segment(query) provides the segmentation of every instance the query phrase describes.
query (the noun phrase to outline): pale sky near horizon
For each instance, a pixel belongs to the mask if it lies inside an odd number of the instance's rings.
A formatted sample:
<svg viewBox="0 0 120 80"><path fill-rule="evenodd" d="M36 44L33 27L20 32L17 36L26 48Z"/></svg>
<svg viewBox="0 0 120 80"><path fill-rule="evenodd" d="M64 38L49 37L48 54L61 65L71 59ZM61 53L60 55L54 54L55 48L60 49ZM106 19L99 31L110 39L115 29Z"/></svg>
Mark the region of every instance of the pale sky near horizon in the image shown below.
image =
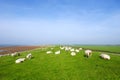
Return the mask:
<svg viewBox="0 0 120 80"><path fill-rule="evenodd" d="M50 44L120 44L120 0L0 0L0 44L8 44L27 45L31 45Z"/></svg>

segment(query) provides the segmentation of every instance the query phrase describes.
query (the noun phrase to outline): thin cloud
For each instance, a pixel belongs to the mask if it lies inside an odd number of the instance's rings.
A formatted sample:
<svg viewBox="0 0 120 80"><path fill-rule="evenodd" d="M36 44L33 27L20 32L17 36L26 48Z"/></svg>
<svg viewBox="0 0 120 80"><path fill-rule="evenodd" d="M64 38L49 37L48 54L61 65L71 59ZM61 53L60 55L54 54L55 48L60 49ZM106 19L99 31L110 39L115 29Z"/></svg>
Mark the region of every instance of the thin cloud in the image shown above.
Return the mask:
<svg viewBox="0 0 120 80"><path fill-rule="evenodd" d="M78 2L72 2L68 0L60 2L58 0L43 2L38 1L38 3L34 2L32 6L31 4L33 3L25 4L21 4L24 2L14 4L10 3L7 3L0 5L5 7L0 7L1 12L3 13L0 13L0 38L1 36L0 44L3 43L9 43L14 44L14 41L17 45L17 43L22 44L58 44L62 43L81 44L120 44L120 38L117 36L120 35L120 25L119 21L120 17L119 13L119 8L115 6L115 8L114 5L116 3L111 3L108 5L108 3L106 7L104 2L104 6L99 5L93 5L91 8L91 5L95 3L93 2L86 6L85 5L89 3L87 3L83 2L83 4L78 1ZM115 9L113 12L111 11L113 9L107 7L111 6L112 4ZM108 11L104 11L107 9L112 9L107 12ZM79 7L78 3L82 4ZM102 1L100 4L103 4ZM98 4L100 3L94 2ZM93 7L97 6L96 7L96 8ZM39 3L40 5L37 4ZM4 5L7 4L9 5Z"/></svg>

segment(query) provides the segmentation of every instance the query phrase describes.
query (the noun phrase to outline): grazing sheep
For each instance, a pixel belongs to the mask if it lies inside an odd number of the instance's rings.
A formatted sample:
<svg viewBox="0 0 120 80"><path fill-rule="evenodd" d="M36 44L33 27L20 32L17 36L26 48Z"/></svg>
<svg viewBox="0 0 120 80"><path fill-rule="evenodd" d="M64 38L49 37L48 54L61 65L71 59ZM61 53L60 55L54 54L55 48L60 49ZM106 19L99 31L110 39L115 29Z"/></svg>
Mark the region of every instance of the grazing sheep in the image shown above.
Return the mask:
<svg viewBox="0 0 120 80"><path fill-rule="evenodd" d="M72 49L70 49L71 52L75 51L73 47Z"/></svg>
<svg viewBox="0 0 120 80"><path fill-rule="evenodd" d="M32 54L30 52L26 57L26 58L31 59L32 58Z"/></svg>
<svg viewBox="0 0 120 80"><path fill-rule="evenodd" d="M53 52L52 51L48 51L45 53L49 54Z"/></svg>
<svg viewBox="0 0 120 80"><path fill-rule="evenodd" d="M60 54L60 50L58 51L56 51L55 54Z"/></svg>
<svg viewBox="0 0 120 80"><path fill-rule="evenodd" d="M79 50L78 49L75 50L78 54Z"/></svg>
<svg viewBox="0 0 120 80"><path fill-rule="evenodd" d="M61 50L65 49L63 48L65 47L60 47Z"/></svg>
<svg viewBox="0 0 120 80"><path fill-rule="evenodd" d="M16 52L15 52L10 55L14 57L15 56L20 56L20 53Z"/></svg>
<svg viewBox="0 0 120 80"><path fill-rule="evenodd" d="M16 54L14 53L12 53L11 56L16 56Z"/></svg>
<svg viewBox="0 0 120 80"><path fill-rule="evenodd" d="M15 63L20 63L26 60L24 59L26 58L20 58L16 60Z"/></svg>
<svg viewBox="0 0 120 80"><path fill-rule="evenodd" d="M71 47L69 47L69 50L73 48Z"/></svg>
<svg viewBox="0 0 120 80"><path fill-rule="evenodd" d="M15 56L17 56L17 52L15 52L10 55L14 57Z"/></svg>
<svg viewBox="0 0 120 80"><path fill-rule="evenodd" d="M110 60L110 56L106 54L102 53L101 55L100 53L100 57L107 60Z"/></svg>
<svg viewBox="0 0 120 80"><path fill-rule="evenodd" d="M77 54L75 52L71 52L71 55L74 56Z"/></svg>
<svg viewBox="0 0 120 80"><path fill-rule="evenodd" d="M90 50L85 50L85 56L90 57L88 56L92 55L92 51Z"/></svg>
<svg viewBox="0 0 120 80"><path fill-rule="evenodd" d="M65 47L65 51L68 51L70 49L67 47Z"/></svg>
<svg viewBox="0 0 120 80"><path fill-rule="evenodd" d="M82 48L79 48L79 50L82 50Z"/></svg>

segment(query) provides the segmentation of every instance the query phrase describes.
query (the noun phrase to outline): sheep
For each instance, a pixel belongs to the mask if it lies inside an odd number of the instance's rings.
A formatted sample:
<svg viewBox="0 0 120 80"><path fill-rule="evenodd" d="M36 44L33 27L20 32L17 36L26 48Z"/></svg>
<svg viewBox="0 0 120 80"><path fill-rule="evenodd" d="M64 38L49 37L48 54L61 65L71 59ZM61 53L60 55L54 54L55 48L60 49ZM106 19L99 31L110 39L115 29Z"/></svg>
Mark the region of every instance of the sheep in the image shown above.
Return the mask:
<svg viewBox="0 0 120 80"><path fill-rule="evenodd" d="M56 51L55 54L60 54L60 50L58 51Z"/></svg>
<svg viewBox="0 0 120 80"><path fill-rule="evenodd" d="M82 50L82 48L79 48L79 50Z"/></svg>
<svg viewBox="0 0 120 80"><path fill-rule="evenodd" d="M68 51L70 49L67 47L65 47L65 51Z"/></svg>
<svg viewBox="0 0 120 80"><path fill-rule="evenodd" d="M30 52L26 57L26 58L31 59L32 58L32 54Z"/></svg>
<svg viewBox="0 0 120 80"><path fill-rule="evenodd" d="M45 53L49 54L53 52L52 51L48 51Z"/></svg>
<svg viewBox="0 0 120 80"><path fill-rule="evenodd" d="M73 48L71 47L69 47L69 50Z"/></svg>
<svg viewBox="0 0 120 80"><path fill-rule="evenodd" d="M86 56L88 57L92 55L92 51L90 50L85 50L85 56Z"/></svg>
<svg viewBox="0 0 120 80"><path fill-rule="evenodd" d="M61 51L62 50L66 47L60 47Z"/></svg>
<svg viewBox="0 0 120 80"><path fill-rule="evenodd" d="M24 59L26 58L20 58L16 60L15 63L20 63L26 60Z"/></svg>
<svg viewBox="0 0 120 80"><path fill-rule="evenodd" d="M14 57L15 56L17 56L17 52L13 53L10 55Z"/></svg>
<svg viewBox="0 0 120 80"><path fill-rule="evenodd" d="M100 57L107 60L110 60L110 56L106 54L102 53L101 55L100 53Z"/></svg>
<svg viewBox="0 0 120 80"><path fill-rule="evenodd" d="M75 56L77 54L75 52L71 52L71 56Z"/></svg>
<svg viewBox="0 0 120 80"><path fill-rule="evenodd" d="M78 54L79 50L78 49L75 50Z"/></svg>
<svg viewBox="0 0 120 80"><path fill-rule="evenodd" d="M20 56L20 53L16 52L15 52L10 55L14 57L15 56Z"/></svg>
<svg viewBox="0 0 120 80"><path fill-rule="evenodd" d="M73 47L72 49L70 49L71 52L75 51Z"/></svg>

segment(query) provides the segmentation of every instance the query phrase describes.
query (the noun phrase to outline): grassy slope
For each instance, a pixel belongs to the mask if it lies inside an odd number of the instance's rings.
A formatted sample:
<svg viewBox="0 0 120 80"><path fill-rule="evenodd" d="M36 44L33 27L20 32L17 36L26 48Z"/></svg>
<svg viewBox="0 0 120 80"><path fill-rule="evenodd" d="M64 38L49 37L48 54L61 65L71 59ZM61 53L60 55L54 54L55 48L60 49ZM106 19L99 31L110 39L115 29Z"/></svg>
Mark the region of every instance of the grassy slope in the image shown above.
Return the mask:
<svg viewBox="0 0 120 80"><path fill-rule="evenodd" d="M81 46L79 47L86 48L87 48L95 50L100 50L107 51L120 53L120 46L106 46L94 45L83 45L85 46Z"/></svg>
<svg viewBox="0 0 120 80"><path fill-rule="evenodd" d="M3 57L0 58L0 80L119 80L120 78L120 56L112 55L111 54L111 59L110 61L104 60L99 58L99 54L101 54L97 52L93 52L93 54L91 58L86 58L82 55L84 55L84 51L82 51L75 56L71 56L69 52L62 51L62 53L58 55L52 54L46 54L46 50L42 50L38 49L39 50L34 50L30 52L33 54L34 58L30 60L26 60L26 61L20 64L15 64L14 61L19 57L13 57L9 56ZM29 52L24 52L20 57L24 56L23 57ZM54 51L58 50L58 48L57 46L54 50ZM49 50L49 49L50 48L46 49Z"/></svg>

